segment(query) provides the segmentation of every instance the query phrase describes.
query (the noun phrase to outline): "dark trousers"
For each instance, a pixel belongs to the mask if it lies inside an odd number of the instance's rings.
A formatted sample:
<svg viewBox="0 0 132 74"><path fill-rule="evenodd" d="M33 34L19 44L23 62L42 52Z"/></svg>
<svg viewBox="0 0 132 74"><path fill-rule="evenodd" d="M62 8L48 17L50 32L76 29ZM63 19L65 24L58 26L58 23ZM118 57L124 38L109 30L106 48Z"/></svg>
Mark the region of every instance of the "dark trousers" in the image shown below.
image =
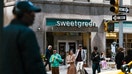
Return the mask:
<svg viewBox="0 0 132 74"><path fill-rule="evenodd" d="M117 64L116 67L117 65L117 69L121 69L122 64Z"/></svg>
<svg viewBox="0 0 132 74"><path fill-rule="evenodd" d="M51 66L50 65L49 60L46 60L45 67L49 64L49 70L51 70Z"/></svg>
<svg viewBox="0 0 132 74"><path fill-rule="evenodd" d="M100 67L99 63L94 63L93 62L92 67L93 74L96 74L96 69L98 73L102 72L100 71Z"/></svg>
<svg viewBox="0 0 132 74"><path fill-rule="evenodd" d="M59 67L52 67L52 74L59 74Z"/></svg>

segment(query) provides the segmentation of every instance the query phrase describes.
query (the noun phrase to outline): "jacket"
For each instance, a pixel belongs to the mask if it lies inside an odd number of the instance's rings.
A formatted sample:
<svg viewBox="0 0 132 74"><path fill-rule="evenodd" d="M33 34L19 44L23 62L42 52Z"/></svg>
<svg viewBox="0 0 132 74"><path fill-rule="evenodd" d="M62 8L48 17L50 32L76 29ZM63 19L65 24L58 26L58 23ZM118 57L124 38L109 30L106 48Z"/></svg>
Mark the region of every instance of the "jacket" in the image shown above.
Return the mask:
<svg viewBox="0 0 132 74"><path fill-rule="evenodd" d="M52 54L52 50L46 49L46 59L49 60Z"/></svg>
<svg viewBox="0 0 132 74"><path fill-rule="evenodd" d="M91 57L92 62L95 63L99 63L100 61L100 56L99 52L94 53L96 52L92 52Z"/></svg>
<svg viewBox="0 0 132 74"><path fill-rule="evenodd" d="M81 57L84 63L86 60L86 52L83 48L81 51ZM76 51L76 55L75 59L77 59L78 55L80 50L79 49Z"/></svg>
<svg viewBox="0 0 132 74"><path fill-rule="evenodd" d="M2 59L1 57L2 62L0 62L0 68L1 72L0 74L46 74L45 68L42 61L38 44L36 38L35 33L29 28L28 27L26 24L19 20L13 19L15 20L12 20L10 24L6 27L3 30L3 54Z"/></svg>
<svg viewBox="0 0 132 74"><path fill-rule="evenodd" d="M51 63L51 67L59 67L60 63L61 61L62 63L62 58L61 57L57 52L56 54L52 54L49 61Z"/></svg>
<svg viewBox="0 0 132 74"><path fill-rule="evenodd" d="M121 65L123 64L124 54L124 53L120 51L120 52L117 53L115 57L115 63Z"/></svg>

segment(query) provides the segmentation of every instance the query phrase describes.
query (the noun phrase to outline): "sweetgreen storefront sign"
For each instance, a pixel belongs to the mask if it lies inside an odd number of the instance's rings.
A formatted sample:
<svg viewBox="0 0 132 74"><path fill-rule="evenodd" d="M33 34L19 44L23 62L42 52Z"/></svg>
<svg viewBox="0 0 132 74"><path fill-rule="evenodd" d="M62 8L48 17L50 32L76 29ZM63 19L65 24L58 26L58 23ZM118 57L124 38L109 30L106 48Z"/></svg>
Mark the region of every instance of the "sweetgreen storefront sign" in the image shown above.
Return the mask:
<svg viewBox="0 0 132 74"><path fill-rule="evenodd" d="M77 28L86 27L97 27L95 23L88 19L59 19L51 18L47 18L46 21L46 26L60 26L73 27L79 27Z"/></svg>

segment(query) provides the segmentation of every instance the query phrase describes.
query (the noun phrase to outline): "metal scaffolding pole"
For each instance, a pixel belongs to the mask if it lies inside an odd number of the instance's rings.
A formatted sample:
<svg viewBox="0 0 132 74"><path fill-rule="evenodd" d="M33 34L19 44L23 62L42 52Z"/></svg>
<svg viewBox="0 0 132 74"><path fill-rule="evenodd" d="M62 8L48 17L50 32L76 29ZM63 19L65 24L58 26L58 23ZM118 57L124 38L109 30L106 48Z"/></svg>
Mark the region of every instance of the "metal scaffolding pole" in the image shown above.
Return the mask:
<svg viewBox="0 0 132 74"><path fill-rule="evenodd" d="M123 21L119 21L119 47L123 47ZM120 1L119 4L121 6L123 6L123 0L118 0ZM123 14L122 12L121 14Z"/></svg>

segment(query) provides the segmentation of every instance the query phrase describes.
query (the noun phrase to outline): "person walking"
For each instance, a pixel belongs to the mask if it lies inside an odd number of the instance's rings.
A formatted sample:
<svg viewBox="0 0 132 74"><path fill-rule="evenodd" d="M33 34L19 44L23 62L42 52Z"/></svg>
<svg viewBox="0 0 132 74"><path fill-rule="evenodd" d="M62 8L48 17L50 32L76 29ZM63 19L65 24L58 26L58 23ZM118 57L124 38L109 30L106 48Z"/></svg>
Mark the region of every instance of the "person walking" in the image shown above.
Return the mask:
<svg viewBox="0 0 132 74"><path fill-rule="evenodd" d="M86 52L83 48L82 50L82 44L77 45L79 46L79 47L76 52L76 56L75 54L76 58L75 56L76 64L79 62L81 62L85 63L86 61Z"/></svg>
<svg viewBox="0 0 132 74"><path fill-rule="evenodd" d="M121 67L123 64L124 55L123 50L125 49L121 48L118 48L118 52L115 57L115 64L116 62L117 69L121 69Z"/></svg>
<svg viewBox="0 0 132 74"><path fill-rule="evenodd" d="M99 74L101 72L100 67L100 63L99 65L100 61L100 55L98 51L97 52L98 48L96 47L94 47L94 51L93 51L91 56L92 64L92 68L93 74L96 74L96 69Z"/></svg>
<svg viewBox="0 0 132 74"><path fill-rule="evenodd" d="M76 74L75 59L75 55L73 54L73 50L71 50L70 49L69 54L66 58L66 61L68 65L67 72L67 74Z"/></svg>
<svg viewBox="0 0 132 74"><path fill-rule="evenodd" d="M50 58L51 68L52 68L51 71L52 69L52 74L59 74L59 66L62 61L62 59L60 55L58 54L56 48L55 50L54 48L53 53Z"/></svg>
<svg viewBox="0 0 132 74"><path fill-rule="evenodd" d="M76 66L77 70L77 73L80 72L83 74L86 73L87 74L87 72L84 67L84 64L86 64L86 51L82 48L82 44L77 45L79 46L76 52L75 58L77 67Z"/></svg>
<svg viewBox="0 0 132 74"><path fill-rule="evenodd" d="M51 66L50 65L49 60L52 54L53 54L52 47L51 45L48 45L48 48L46 50L46 57L45 55L46 59L45 68L48 64L49 66L49 70L51 70Z"/></svg>
<svg viewBox="0 0 132 74"><path fill-rule="evenodd" d="M35 15L36 12L40 12L41 10L41 9L33 5L33 3L29 1L18 1L15 5L12 12L13 12L14 17L8 26L4 27L3 30L3 47L2 45L3 51L3 55L1 59L0 66L0 74L46 74L45 68L43 62L41 58L40 49L38 44L37 41L34 31L29 28L30 25L31 27L34 21Z"/></svg>

